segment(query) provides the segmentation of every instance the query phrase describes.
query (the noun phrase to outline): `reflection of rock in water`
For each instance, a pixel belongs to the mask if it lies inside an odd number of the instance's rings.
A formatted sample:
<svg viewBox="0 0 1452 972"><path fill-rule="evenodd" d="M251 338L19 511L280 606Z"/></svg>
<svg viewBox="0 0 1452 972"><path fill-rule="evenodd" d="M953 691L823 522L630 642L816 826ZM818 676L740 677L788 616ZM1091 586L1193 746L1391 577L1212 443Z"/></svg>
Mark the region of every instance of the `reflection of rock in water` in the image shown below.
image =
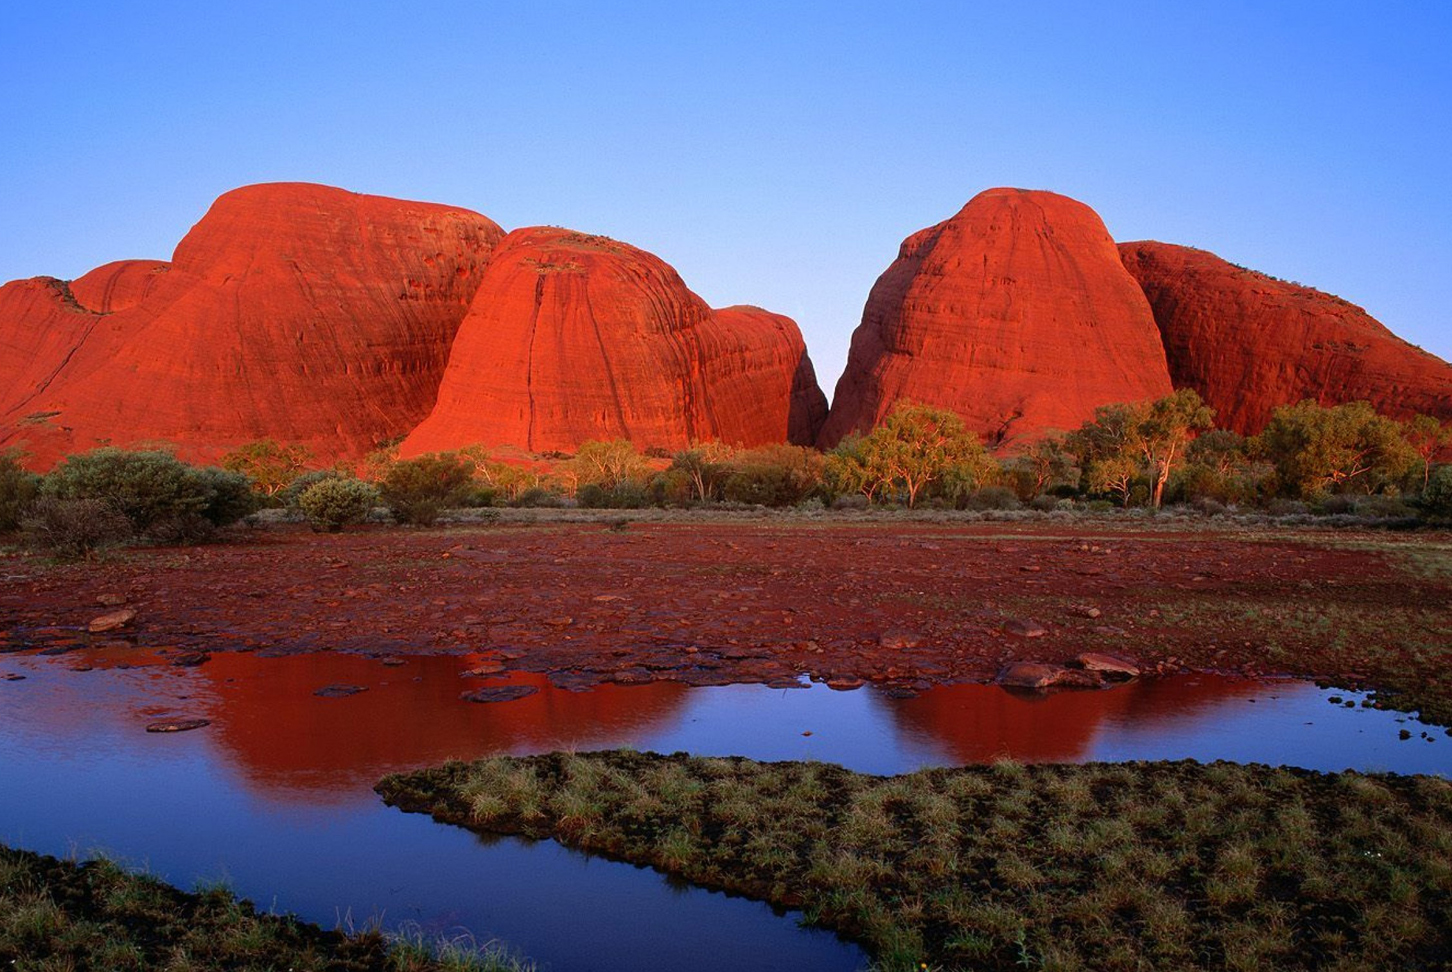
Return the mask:
<svg viewBox="0 0 1452 972"><path fill-rule="evenodd" d="M1047 695L1009 692L994 685L962 684L935 687L914 698L887 700L882 705L902 731L924 735L943 747L954 761L965 764L989 762L1005 756L1025 762L1068 762L1088 760L1095 737L1107 723L1132 721L1141 731L1182 721L1198 712L1244 694L1246 682L1211 675L1194 678L1147 679L1108 689L1066 690Z"/></svg>
<svg viewBox="0 0 1452 972"><path fill-rule="evenodd" d="M410 657L403 666L385 666L375 659L324 653L261 659L245 654L218 653L200 670L218 699L211 730L253 790L292 800L355 799L387 772L458 758L474 758L495 753L566 748L624 740L655 728L678 712L688 690L682 685L664 682L629 688L605 685L585 694L554 689L543 675L518 673L510 684L538 690L511 701L480 705L460 701L460 672L481 664L480 655ZM331 683L355 683L369 690L344 698L319 700L313 693Z"/></svg>

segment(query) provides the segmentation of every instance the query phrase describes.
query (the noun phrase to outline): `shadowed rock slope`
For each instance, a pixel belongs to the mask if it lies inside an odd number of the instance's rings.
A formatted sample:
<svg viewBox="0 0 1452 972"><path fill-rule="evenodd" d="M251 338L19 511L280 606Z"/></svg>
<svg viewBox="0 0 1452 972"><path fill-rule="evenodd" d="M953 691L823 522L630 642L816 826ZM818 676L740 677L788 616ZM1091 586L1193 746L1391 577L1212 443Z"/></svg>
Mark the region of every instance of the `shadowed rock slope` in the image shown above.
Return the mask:
<svg viewBox="0 0 1452 972"><path fill-rule="evenodd" d="M1119 246L1125 266L1143 287L1161 333L1174 385L1195 389L1216 411L1216 424L1247 434L1260 432L1276 407L1309 398L1328 405L1365 399L1384 414L1404 418L1419 412L1452 419L1452 366L1399 338L1361 308L1332 295L1241 268L1203 250L1156 242L1131 242Z"/></svg>
<svg viewBox="0 0 1452 972"><path fill-rule="evenodd" d="M786 441L810 445L827 411L798 329L790 319L748 306L713 311L687 288L675 270L654 255L611 239L552 227L513 230L497 248L455 342L434 410L403 443L404 456L478 443L541 452L574 450L583 440L624 438L643 448L679 449L692 442L711 440L746 446Z"/></svg>
<svg viewBox="0 0 1452 972"><path fill-rule="evenodd" d="M131 261L109 264L68 283L48 278L14 281L0 289L0 446L21 446L43 467L68 454L106 443L124 446L168 442L190 459L212 459L233 445L263 437L307 443L323 459L356 457L412 428L431 409L452 340L502 230L488 218L459 208L369 196L316 185L279 183L246 187L224 194L177 246L172 262Z"/></svg>
<svg viewBox="0 0 1452 972"><path fill-rule="evenodd" d="M992 446L1034 439L1050 429L1075 429L1102 403L1160 397L1172 389L1157 329L1142 291L1120 262L1115 245L1099 217L1086 205L1050 192L1000 188L979 193L952 218L907 237L897 259L877 281L868 299L819 444L830 447L850 432L868 430L902 399L951 409Z"/></svg>

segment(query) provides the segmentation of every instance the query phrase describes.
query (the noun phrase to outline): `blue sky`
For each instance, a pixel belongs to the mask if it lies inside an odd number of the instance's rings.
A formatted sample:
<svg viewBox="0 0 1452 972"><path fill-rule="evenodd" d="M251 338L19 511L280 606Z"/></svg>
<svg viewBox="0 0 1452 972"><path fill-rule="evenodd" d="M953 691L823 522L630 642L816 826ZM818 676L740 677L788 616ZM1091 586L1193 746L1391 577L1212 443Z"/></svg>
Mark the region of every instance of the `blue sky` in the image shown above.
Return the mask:
<svg viewBox="0 0 1452 972"><path fill-rule="evenodd" d="M1430 3L935 3L727 3L259 2L56 2L10 7L0 28L0 280L43 274L70 278L112 258L164 257L219 193L245 183L297 180L470 207L510 228L547 222L617 237L661 255L711 304L755 303L797 319L829 395L870 287L908 233L949 216L978 191L998 184L1053 189L1095 207L1117 240L1150 238L1204 247L1238 263L1333 292L1362 305L1405 339L1452 359L1448 298L1452 257L1452 4Z"/></svg>

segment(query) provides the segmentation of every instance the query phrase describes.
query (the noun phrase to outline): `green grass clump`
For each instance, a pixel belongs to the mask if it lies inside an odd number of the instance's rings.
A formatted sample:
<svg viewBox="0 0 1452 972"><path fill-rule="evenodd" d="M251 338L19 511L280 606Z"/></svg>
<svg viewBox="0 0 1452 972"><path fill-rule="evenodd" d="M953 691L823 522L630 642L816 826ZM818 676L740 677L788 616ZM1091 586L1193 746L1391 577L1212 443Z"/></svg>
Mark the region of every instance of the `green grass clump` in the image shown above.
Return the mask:
<svg viewBox="0 0 1452 972"><path fill-rule="evenodd" d="M533 968L492 945L479 949L465 943L435 942L417 934L393 937L374 931L350 935L322 929L289 916L262 914L218 885L190 895L148 876L132 874L107 859L76 863L0 846L0 967L17 972L146 972L162 968L172 972L209 972L222 969L245 972L532 972Z"/></svg>
<svg viewBox="0 0 1452 972"><path fill-rule="evenodd" d="M495 758L388 777L377 788L389 803L480 830L556 839L572 847L661 869L701 885L731 890L804 911L807 920L861 940L883 969L1274 969L1445 969L1452 950L1452 784L1441 778L1338 774L1228 764L1164 763L967 767L880 778L817 763L777 763L619 752Z"/></svg>

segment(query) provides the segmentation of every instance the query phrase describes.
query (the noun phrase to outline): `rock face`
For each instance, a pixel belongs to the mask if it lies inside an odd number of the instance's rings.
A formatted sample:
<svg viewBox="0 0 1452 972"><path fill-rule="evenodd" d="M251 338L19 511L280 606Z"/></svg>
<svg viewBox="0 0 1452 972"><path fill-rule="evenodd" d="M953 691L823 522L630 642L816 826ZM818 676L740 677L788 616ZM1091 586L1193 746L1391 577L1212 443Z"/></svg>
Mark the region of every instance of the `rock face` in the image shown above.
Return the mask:
<svg viewBox="0 0 1452 972"><path fill-rule="evenodd" d="M614 240L558 228L536 227L512 231L498 246L457 336L434 410L405 441L400 452L406 456L478 443L536 452L573 451L583 441L626 438L643 448L677 449L697 441L715 440L745 446L787 441L810 445L827 410L797 328L790 319L748 306L713 311L685 285L674 270L654 255Z"/></svg>
<svg viewBox="0 0 1452 972"><path fill-rule="evenodd" d="M1369 400L1377 410L1399 418L1421 413L1452 419L1452 365L1396 337L1361 308L1340 298L1235 266L1204 250L1155 242L1135 242L1120 245L1124 265L1143 287L1162 335L1175 387L1193 387L1216 412L1216 424L1248 435L1261 431L1276 407L1309 398L1330 405L1359 400Z"/></svg>
<svg viewBox="0 0 1452 972"><path fill-rule="evenodd" d="M868 430L901 400L950 408L993 447L1033 438L1050 429L1076 429L1102 403L1158 398L1171 392L1168 368L1148 302L1119 260L1115 245L1097 214L1079 202L1049 192L1002 188L979 193L953 218L907 237L898 257L872 288L819 443L829 448L850 432Z"/></svg>
<svg viewBox="0 0 1452 972"><path fill-rule="evenodd" d="M47 278L15 281L0 290L0 446L22 446L38 467L104 442L122 446L169 441L185 459L211 459L235 445L262 437L306 443L322 460L356 457L412 428L431 409L450 345L502 229L483 216L462 209L362 195L317 185L271 184L241 188L223 195L178 245L172 262L126 261L101 267L68 284Z"/></svg>

